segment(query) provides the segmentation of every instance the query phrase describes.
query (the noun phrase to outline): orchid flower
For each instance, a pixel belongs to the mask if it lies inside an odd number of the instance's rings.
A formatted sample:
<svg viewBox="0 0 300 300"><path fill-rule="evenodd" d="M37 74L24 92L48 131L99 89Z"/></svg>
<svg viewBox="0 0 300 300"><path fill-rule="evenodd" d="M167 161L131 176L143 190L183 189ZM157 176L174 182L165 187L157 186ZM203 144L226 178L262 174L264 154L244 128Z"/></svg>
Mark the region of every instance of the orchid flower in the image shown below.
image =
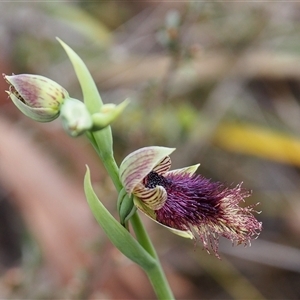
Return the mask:
<svg viewBox="0 0 300 300"><path fill-rule="evenodd" d="M218 182L213 182L200 175L194 174L200 164L176 170L170 170L171 160L169 156L175 149L171 148L153 146L139 149L128 155L121 164L119 173L120 179L127 193L133 196L133 201L137 208L153 220L180 236L193 239L199 237L207 251L212 250L218 258L218 251L219 237L222 236L231 240L233 244L239 244L250 245L250 240L258 236L262 228L262 223L257 221L253 215L255 211L253 206L240 207L239 203L244 201L246 197L250 196L250 192L241 188L241 183L232 189Z"/></svg>

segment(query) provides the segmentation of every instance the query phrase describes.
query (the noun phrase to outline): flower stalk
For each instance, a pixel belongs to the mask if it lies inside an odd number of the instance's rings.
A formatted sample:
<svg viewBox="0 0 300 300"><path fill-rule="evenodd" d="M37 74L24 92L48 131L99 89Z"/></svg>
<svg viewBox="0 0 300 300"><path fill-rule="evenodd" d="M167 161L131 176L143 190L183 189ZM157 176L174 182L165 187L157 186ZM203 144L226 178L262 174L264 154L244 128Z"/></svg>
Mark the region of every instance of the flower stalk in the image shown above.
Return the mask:
<svg viewBox="0 0 300 300"><path fill-rule="evenodd" d="M94 215L98 222L112 242L123 254L141 266L146 273L159 300L160 299L175 299L160 263L157 253L136 211L130 220L137 239L136 241L126 229L111 216L105 209L93 191L90 182L90 175L88 171L85 178L85 191L88 202ZM113 155L113 143L111 130L110 126L108 126L100 131L93 132L87 131L86 135L98 154L104 166L112 180L115 187L119 194L122 190L123 186L119 178L119 169ZM103 103L91 74L79 56L65 43L58 39L67 53L72 63L81 86L83 95L84 101L90 113L95 113L101 109ZM109 220L103 222L103 216L106 216ZM131 245L136 246L129 251ZM109 225L114 224L114 226Z"/></svg>

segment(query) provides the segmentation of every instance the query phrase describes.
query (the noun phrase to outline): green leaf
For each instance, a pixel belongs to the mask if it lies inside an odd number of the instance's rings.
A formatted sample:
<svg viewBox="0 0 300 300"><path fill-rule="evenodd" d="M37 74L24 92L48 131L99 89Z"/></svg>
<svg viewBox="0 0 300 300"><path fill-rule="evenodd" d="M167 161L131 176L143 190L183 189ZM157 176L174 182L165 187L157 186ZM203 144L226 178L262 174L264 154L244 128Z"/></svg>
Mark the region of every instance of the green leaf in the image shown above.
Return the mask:
<svg viewBox="0 0 300 300"><path fill-rule="evenodd" d="M66 44L58 38L57 39L65 50L70 59L73 66L81 87L84 99L84 102L90 114L98 113L103 105L101 97L99 93L96 85L87 67L80 57ZM89 134L88 137L92 142L95 149L102 159L103 160L113 157L112 143L112 135L110 126L108 126L100 131Z"/></svg>
<svg viewBox="0 0 300 300"><path fill-rule="evenodd" d="M86 197L89 205L94 216L99 224L103 229L110 240L122 253L134 262L141 266L145 271L149 271L156 266L156 260L141 246L121 224L114 218L99 200L92 187L90 177L90 171L87 166L87 170L84 181L84 188Z"/></svg>
<svg viewBox="0 0 300 300"><path fill-rule="evenodd" d="M87 67L80 57L76 54L74 50L72 49L66 44L58 38L57 39L63 47L68 55L75 70L76 74L81 86L83 95L84 101L88 109L91 114L99 112L101 107L103 104L101 97L99 93L96 85Z"/></svg>

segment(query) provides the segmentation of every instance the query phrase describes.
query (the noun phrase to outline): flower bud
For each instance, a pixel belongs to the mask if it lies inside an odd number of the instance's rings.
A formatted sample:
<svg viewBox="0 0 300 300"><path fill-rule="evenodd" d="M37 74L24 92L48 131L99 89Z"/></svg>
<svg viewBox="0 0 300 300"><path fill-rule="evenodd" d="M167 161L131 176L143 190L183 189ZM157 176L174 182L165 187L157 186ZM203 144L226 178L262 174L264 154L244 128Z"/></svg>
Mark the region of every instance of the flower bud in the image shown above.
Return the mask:
<svg viewBox="0 0 300 300"><path fill-rule="evenodd" d="M90 114L85 104L77 99L67 98L61 107L61 116L64 128L68 134L74 137L78 136L82 134L87 130L96 131L103 129L108 126L117 118L128 104L128 100L123 101L122 103L117 106L114 104L107 104L103 105L98 113Z"/></svg>
<svg viewBox="0 0 300 300"><path fill-rule="evenodd" d="M66 132L70 135L74 137L78 136L86 131L91 129L93 125L92 118L86 107L84 103L76 99L69 98L66 99L61 108L61 115L63 126Z"/></svg>
<svg viewBox="0 0 300 300"><path fill-rule="evenodd" d="M100 112L92 114L92 118L93 122L93 126L92 130L95 131L102 129L111 124L123 111L130 101L127 99L120 104L116 106L115 104L105 104L101 107Z"/></svg>
<svg viewBox="0 0 300 300"><path fill-rule="evenodd" d="M9 91L6 91L13 102L25 115L38 122L49 122L55 119L59 116L61 104L63 103L66 98L70 98L68 92L61 86L52 80L43 76L27 74L14 75L10 76L3 74L4 79L9 83Z"/></svg>
<svg viewBox="0 0 300 300"><path fill-rule="evenodd" d="M133 198L128 196L125 189L122 189L119 193L117 204L117 208L119 213L120 218L120 222L123 226L127 228L128 224L127 224L129 219L132 217L136 210L136 206L134 205Z"/></svg>

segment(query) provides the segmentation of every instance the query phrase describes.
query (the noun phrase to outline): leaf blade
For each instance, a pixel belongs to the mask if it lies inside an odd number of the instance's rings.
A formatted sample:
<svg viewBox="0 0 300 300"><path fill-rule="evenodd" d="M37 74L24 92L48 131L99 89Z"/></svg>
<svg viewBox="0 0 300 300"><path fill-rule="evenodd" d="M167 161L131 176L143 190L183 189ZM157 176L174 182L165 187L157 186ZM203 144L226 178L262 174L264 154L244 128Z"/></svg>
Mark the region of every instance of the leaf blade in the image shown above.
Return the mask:
<svg viewBox="0 0 300 300"><path fill-rule="evenodd" d="M87 67L83 61L74 50L61 40L58 37L57 39L60 43L66 52L73 66L81 87L85 104L86 104L87 108L91 114L95 113L100 111L100 109L103 104L101 97L99 93L96 85Z"/></svg>
<svg viewBox="0 0 300 300"><path fill-rule="evenodd" d="M89 167L88 166L84 180L84 187L86 198L93 214L99 224L105 232L108 237L113 244L126 256L133 261L142 267L145 271L152 269L156 265L156 261L129 233L109 212L100 201L94 191L91 184Z"/></svg>

